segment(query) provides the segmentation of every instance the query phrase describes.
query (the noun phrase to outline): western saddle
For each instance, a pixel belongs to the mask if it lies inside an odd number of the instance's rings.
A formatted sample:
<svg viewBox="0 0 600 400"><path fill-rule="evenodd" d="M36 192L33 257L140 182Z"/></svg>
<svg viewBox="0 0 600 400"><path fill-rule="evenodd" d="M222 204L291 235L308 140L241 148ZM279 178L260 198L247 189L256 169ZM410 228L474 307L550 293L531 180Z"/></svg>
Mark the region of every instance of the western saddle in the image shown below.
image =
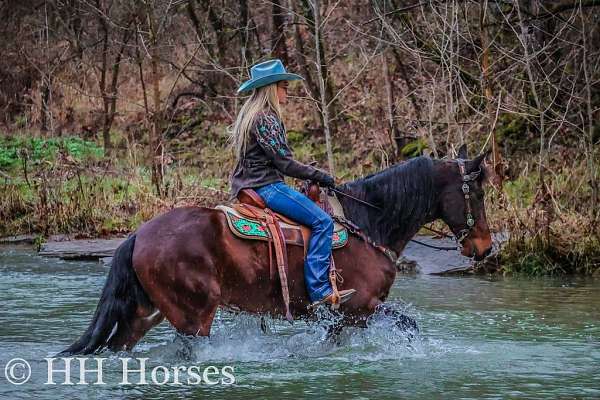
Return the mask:
<svg viewBox="0 0 600 400"><path fill-rule="evenodd" d="M285 308L286 319L291 322L293 320L289 307L290 299L287 278L288 263L286 242L298 245L300 240L304 248L305 257L311 232L310 228L302 225L284 216L269 209L262 198L253 189L242 189L237 196L238 203L234 203L231 207L239 215L255 221L260 221L262 225L257 227L259 232L265 229L269 232L264 232L263 240L267 240L269 244L269 261L271 273L271 278L274 278L272 247L274 248L275 257ZM337 201L337 199L328 199L327 195L321 191L317 184L311 183L306 186L304 190L309 198L331 215L335 214L329 200ZM336 269L333 257L330 257L329 278L334 292L332 309L339 309L339 293L337 287L337 281L344 282ZM230 212L228 219L229 226L235 234L235 229L232 228L232 216ZM223 206L216 206L227 214L230 208ZM347 240L347 234L346 230L338 232L344 232ZM302 235L296 235L299 229ZM338 233L333 234L338 237ZM337 247L342 247L345 243Z"/></svg>

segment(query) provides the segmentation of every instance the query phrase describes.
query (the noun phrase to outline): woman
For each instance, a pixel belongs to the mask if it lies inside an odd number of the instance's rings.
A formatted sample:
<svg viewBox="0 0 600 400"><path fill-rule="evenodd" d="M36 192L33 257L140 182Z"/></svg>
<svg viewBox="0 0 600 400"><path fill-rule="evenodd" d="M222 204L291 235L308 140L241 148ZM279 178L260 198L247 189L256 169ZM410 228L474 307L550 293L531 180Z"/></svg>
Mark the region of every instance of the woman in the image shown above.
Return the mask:
<svg viewBox="0 0 600 400"><path fill-rule="evenodd" d="M287 217L311 228L312 230L304 266L304 275L309 298L312 304L345 302L354 294L354 289L339 291L340 298L335 298L328 277L333 229L333 222L330 216L308 198L284 183L284 175L305 180L310 179L326 187L334 186L334 178L325 172L313 167L295 161L287 142L285 128L282 121L281 104L286 104L288 81L302 79L299 75L287 73L280 60L270 60L251 67L251 78L240 86L238 93L252 91L251 95L242 107L235 122L231 138L237 159L237 163L231 179L231 187L232 197L236 197L242 188L252 188L261 196L268 208Z"/></svg>

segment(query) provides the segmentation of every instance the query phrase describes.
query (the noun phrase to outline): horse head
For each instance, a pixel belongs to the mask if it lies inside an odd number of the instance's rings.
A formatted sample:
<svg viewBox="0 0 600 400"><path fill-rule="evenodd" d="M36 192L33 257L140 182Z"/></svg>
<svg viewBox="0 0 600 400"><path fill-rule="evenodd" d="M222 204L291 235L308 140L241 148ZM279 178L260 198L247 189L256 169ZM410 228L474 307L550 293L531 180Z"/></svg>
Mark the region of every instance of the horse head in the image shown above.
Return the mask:
<svg viewBox="0 0 600 400"><path fill-rule="evenodd" d="M473 159L468 159L466 148L463 144L459 150L457 159L438 162L438 170L436 174L436 185L439 194L438 201L438 217L444 221L455 235L464 256L472 257L476 260L481 260L490 253L492 246L492 240L486 217L483 188L486 181L486 172L483 163L488 153L484 153Z"/></svg>

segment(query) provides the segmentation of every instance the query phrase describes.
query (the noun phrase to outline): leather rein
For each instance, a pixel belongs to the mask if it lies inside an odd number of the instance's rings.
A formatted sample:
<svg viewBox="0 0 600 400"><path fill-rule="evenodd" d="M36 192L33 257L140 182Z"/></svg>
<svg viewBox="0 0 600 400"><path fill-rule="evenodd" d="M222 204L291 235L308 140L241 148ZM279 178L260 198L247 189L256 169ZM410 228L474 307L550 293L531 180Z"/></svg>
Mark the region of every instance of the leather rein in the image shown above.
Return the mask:
<svg viewBox="0 0 600 400"><path fill-rule="evenodd" d="M460 230L456 236L452 236L440 231L424 226L423 228L444 237L454 239L458 246L436 246L414 239L410 239L410 241L428 248L445 251L461 250L463 246L464 241L472 231L475 224L475 220L472 212L472 208L470 190L470 183L476 181L481 174L481 169L467 174L465 164L467 160L461 159L456 159L463 183L461 189L465 199L466 219L466 228ZM355 201L383 212L382 208L367 201L355 197L336 188L331 187L327 189L346 197ZM392 251L380 245L375 246L384 248L387 255ZM352 231L358 231L357 226L352 226ZM349 221L338 221L346 225ZM373 244L371 240L367 240Z"/></svg>

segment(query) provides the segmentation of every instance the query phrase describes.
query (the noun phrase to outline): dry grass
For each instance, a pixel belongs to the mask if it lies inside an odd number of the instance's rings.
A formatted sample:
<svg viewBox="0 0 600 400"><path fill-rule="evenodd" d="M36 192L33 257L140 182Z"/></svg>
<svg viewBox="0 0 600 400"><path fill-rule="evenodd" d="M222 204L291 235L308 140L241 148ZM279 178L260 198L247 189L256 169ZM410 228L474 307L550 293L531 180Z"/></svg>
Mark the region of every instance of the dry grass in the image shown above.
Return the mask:
<svg viewBox="0 0 600 400"><path fill-rule="evenodd" d="M510 232L509 240L504 245L497 261L504 274L523 273L530 275L583 274L589 275L600 273L600 231L598 227L598 214L589 208L590 187L586 181L585 164L574 158L572 163L554 171L545 171L543 184L539 185L539 177L536 172L521 168L522 174L512 181L506 183L503 192L491 191L488 202L488 211L490 224L495 231Z"/></svg>
<svg viewBox="0 0 600 400"><path fill-rule="evenodd" d="M197 164L173 163L165 167L165 184L163 194L158 197L150 181L150 174L145 165L142 150L134 146L121 153L122 161L110 164L100 159L78 160L62 153L51 161L37 162L27 173L20 167L3 177L5 183L0 186L0 235L35 233L45 236L60 233L76 233L81 236L103 236L135 230L140 224L171 208L187 205L213 206L227 201L227 177L232 161L225 150L223 141L217 137L197 147ZM577 177L585 176L584 164L574 158L572 165L545 174L545 192L540 191L537 174L526 167L519 165L515 168L523 173L505 183L502 193L489 189L486 202L490 227L497 232L510 232L510 238L499 254L500 271L506 274L523 273L531 275L576 273L585 274L597 274L600 269L600 250L599 229L593 221L593 213L586 208L590 190L585 180ZM320 143L308 140L299 133L293 132L290 137L300 159L306 162L312 155L324 153ZM347 177L359 175L365 164L354 158L350 159L340 158L340 168Z"/></svg>
<svg viewBox="0 0 600 400"><path fill-rule="evenodd" d="M89 162L80 163L62 159L50 163L41 164L26 180L21 174L6 178L4 185L0 185L0 217L4 222L0 227L0 235L20 233L37 233L44 236L60 233L76 233L81 236L102 236L132 231L143 222L169 209L185 205L203 205L210 206L226 200L228 194L219 187L219 182L199 180L192 174L184 175L186 168L167 168L164 193L160 197L156 195L150 181L149 171L143 167L127 161L115 167Z"/></svg>

